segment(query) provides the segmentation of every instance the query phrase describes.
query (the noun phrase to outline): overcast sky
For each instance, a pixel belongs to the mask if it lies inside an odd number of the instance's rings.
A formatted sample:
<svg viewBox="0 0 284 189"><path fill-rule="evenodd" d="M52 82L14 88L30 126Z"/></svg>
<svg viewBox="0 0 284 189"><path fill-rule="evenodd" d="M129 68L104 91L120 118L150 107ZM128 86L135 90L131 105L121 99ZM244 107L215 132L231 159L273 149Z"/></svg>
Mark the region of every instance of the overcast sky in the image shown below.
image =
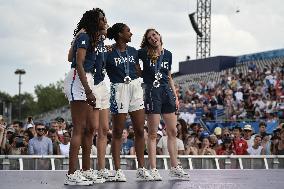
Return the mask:
<svg viewBox="0 0 284 189"><path fill-rule="evenodd" d="M18 93L18 77L13 73L18 67L26 70L23 80L22 91L34 94L34 86L38 84L47 85L64 78L65 74L69 71L70 65L67 61L67 54L75 27L84 12L94 7L100 7L105 11L109 25L119 22L124 22L129 26L133 34L132 41L129 45L138 48L145 30L150 27L156 28L162 35L164 43L164 47L173 52L173 72L178 71L178 62L184 60L187 55L195 60L196 36L188 18L188 13L196 11L196 0L106 0L102 1L96 0L0 0L0 66L0 90L13 95ZM240 55L250 53L283 48L284 44L283 36L284 32L284 0L212 0L212 27L211 56L224 55ZM237 9L241 12L236 13Z"/></svg>

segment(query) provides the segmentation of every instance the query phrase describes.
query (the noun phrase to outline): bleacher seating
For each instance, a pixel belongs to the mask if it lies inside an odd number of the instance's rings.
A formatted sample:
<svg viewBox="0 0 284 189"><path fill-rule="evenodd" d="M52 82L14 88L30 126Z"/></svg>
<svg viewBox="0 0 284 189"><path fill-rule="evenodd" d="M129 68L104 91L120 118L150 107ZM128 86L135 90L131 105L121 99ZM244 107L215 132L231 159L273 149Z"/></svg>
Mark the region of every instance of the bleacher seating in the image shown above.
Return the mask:
<svg viewBox="0 0 284 189"><path fill-rule="evenodd" d="M182 89L187 89L202 82L208 83L210 81L220 82L221 78L221 75L223 75L228 72L228 73L232 73L233 70L243 73L244 76L248 75L249 71L248 66L251 62L256 65L257 68L261 71L263 71L265 67L266 68L270 69L272 64L274 63L281 62L279 63L284 62L284 57L279 57L275 58L260 60L251 61L243 62L235 67L224 70L220 72L207 72L192 74L188 74L180 76L174 78L175 83L179 84L180 85Z"/></svg>

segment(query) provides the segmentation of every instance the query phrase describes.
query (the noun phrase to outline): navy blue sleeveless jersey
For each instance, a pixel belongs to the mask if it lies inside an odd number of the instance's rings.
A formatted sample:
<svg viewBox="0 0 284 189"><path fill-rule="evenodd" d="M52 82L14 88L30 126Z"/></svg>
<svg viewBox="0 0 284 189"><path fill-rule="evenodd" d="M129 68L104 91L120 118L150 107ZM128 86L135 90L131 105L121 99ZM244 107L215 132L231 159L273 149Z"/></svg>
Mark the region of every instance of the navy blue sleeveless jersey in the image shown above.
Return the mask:
<svg viewBox="0 0 284 189"><path fill-rule="evenodd" d="M83 48L86 49L86 55L85 60L83 65L85 72L93 72L94 70L94 66L96 58L96 54L91 44L90 39L87 33L80 33L76 38L73 45L72 54L72 61L71 68L76 68L77 63L76 60L76 53L79 48Z"/></svg>
<svg viewBox="0 0 284 189"><path fill-rule="evenodd" d="M124 78L126 77L124 61L122 60L121 59L116 51L117 50L113 47L112 51L111 51L107 53L106 68L107 73L109 78L112 83L124 83ZM129 57L129 75L131 78L133 80L138 78L135 66L137 64L139 64L138 59L138 52L135 48L128 46L127 45L127 49ZM120 52L121 55L124 60L128 60L127 59L126 51L122 52Z"/></svg>
<svg viewBox="0 0 284 189"><path fill-rule="evenodd" d="M144 83L148 85L153 85L153 83L155 79L155 63L152 63L150 59L147 54L147 49L145 48L138 50L138 55L139 59L141 59L143 63L143 67L142 76ZM165 49L164 48L164 53L162 62L160 68L160 73L162 74L162 78L160 80L160 84L163 85L168 85L169 80L168 75L169 71L171 70L172 62L172 53L169 51Z"/></svg>

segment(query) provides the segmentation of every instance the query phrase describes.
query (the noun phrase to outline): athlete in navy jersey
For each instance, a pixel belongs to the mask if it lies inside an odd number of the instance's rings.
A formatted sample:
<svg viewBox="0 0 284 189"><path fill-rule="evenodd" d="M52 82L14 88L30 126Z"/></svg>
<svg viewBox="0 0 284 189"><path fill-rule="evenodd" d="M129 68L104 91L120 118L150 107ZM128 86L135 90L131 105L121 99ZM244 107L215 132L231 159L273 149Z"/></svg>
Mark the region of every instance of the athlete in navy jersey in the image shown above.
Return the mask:
<svg viewBox="0 0 284 189"><path fill-rule="evenodd" d="M143 69L142 74L143 80L145 84L151 86L156 79L155 78L155 68L156 64L152 62L148 56L148 53L147 48L142 48L144 49L140 49L138 53L139 54L139 58L142 60L143 64ZM162 77L159 82L160 82L160 85L168 85L169 81L169 77L168 74L171 69L172 63L172 53L169 51L165 49L163 51L163 59L160 66L160 72L162 75Z"/></svg>
<svg viewBox="0 0 284 189"><path fill-rule="evenodd" d="M187 174L178 163L177 158L177 146L176 142L177 130L176 132L177 117L175 114L176 109L178 109L178 99L176 94L173 80L171 76L172 55L171 52L162 47L163 43L160 34L154 29L148 29L145 33L141 45L141 49L139 51L139 57L143 62L143 69L142 74L145 85L146 83L145 96L145 110L147 115L148 133L148 154L151 168L150 173L155 180L163 180L156 168L156 143L157 131L161 116L165 122L167 134L168 149L170 156L170 166L171 164L170 175L179 177L187 175Z"/></svg>
<svg viewBox="0 0 284 189"><path fill-rule="evenodd" d="M91 146L93 142L93 137L97 123L94 122L98 121L98 114L96 121L94 114L96 106L96 98L94 92L94 82L92 74L94 73L94 65L96 58L95 48L97 45L99 40L100 32L106 30L106 21L104 12L100 9L96 8L85 12L83 15L74 32L74 43L67 59L72 61L71 70L66 77L64 87L66 96L70 102L71 110L72 122L74 126L70 144L69 163L69 168L68 173L66 176L64 184L71 185L89 185L98 181L97 177L92 169L90 169L90 158ZM82 171L76 170L77 166L80 144L82 148Z"/></svg>
<svg viewBox="0 0 284 189"><path fill-rule="evenodd" d="M117 52L115 46L113 46L113 50L109 52L107 56L108 56L106 67L107 72L111 83L124 83L124 79L126 76L125 70L125 66L123 60L125 60L127 60L127 56L126 51L122 52L121 53L121 57L124 59L122 60L119 56ZM127 45L127 49L129 60L129 78L130 76L131 80L134 80L138 78L137 73L136 67L138 63L138 53L136 49L132 47L128 46Z"/></svg>
<svg viewBox="0 0 284 189"><path fill-rule="evenodd" d="M94 84L96 85L103 81L105 77L105 64L107 52L107 49L104 44L104 39L103 35L102 35L99 40L99 42L96 48L95 47L96 58L94 66Z"/></svg>
<svg viewBox="0 0 284 189"><path fill-rule="evenodd" d="M152 178L144 167L144 147L145 143L144 138L144 125L145 119L144 114L143 91L141 85L141 81L138 79L136 67L138 68L138 54L135 48L126 45L131 41L132 34L128 26L122 23L116 23L106 31L109 39L113 39L117 42L112 47L112 51L108 53L106 64L106 69L111 82L111 88L110 107L112 114L113 128L112 132L113 136L112 141L112 154L116 171L116 175L115 176L117 181L127 181L125 176L120 168L120 152L122 140L122 133L125 125L127 113L129 113L132 121L135 134L135 148L138 162L137 179L152 180Z"/></svg>
<svg viewBox="0 0 284 189"><path fill-rule="evenodd" d="M85 72L93 72L94 70L94 63L96 59L96 54L94 50L94 48L91 43L91 40L88 34L84 32L83 32L79 34L78 35L76 38L72 47L72 61L71 68L76 68L77 64L77 62L76 53L78 49L82 48L86 50L86 53L83 66Z"/></svg>

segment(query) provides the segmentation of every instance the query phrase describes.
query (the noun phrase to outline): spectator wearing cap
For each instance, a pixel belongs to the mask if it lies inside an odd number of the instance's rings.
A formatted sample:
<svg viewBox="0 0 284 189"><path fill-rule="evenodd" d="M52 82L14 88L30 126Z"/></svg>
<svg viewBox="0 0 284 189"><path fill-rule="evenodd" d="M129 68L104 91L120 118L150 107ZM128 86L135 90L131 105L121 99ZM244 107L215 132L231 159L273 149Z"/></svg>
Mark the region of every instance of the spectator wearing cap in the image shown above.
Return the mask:
<svg viewBox="0 0 284 189"><path fill-rule="evenodd" d="M1 146L1 150L2 152L6 152L9 144L9 142L13 135L15 135L15 130L14 128L10 126L11 127L9 127L5 130L4 131L2 142Z"/></svg>
<svg viewBox="0 0 284 189"><path fill-rule="evenodd" d="M55 128L57 132L59 141L62 142L63 142L64 139L63 134L65 130L63 130L67 127L66 126L64 119L61 117L57 117L57 119L56 117L52 123L51 122L51 127Z"/></svg>
<svg viewBox="0 0 284 189"><path fill-rule="evenodd" d="M241 137L242 128L239 126L235 126L233 129L234 138L233 141L233 147L236 152L236 155L247 155L247 151L248 147L247 142L242 138Z"/></svg>
<svg viewBox="0 0 284 189"><path fill-rule="evenodd" d="M218 140L218 144L219 146L222 142L222 131L221 127L217 127L214 129L214 133Z"/></svg>
<svg viewBox="0 0 284 189"><path fill-rule="evenodd" d="M260 135L256 135L254 139L254 142L252 146L248 148L248 150L247 151L249 155L259 155L264 154L263 149L263 147L261 145L262 140Z"/></svg>
<svg viewBox="0 0 284 189"><path fill-rule="evenodd" d="M31 123L30 123L26 125L26 129L30 131L33 135L36 135L36 132L33 124Z"/></svg>
<svg viewBox="0 0 284 189"><path fill-rule="evenodd" d="M216 155L216 154L215 150L210 147L210 143L209 138L210 137L209 133L205 132L202 132L200 137L201 141L201 144L198 150L198 155Z"/></svg>
<svg viewBox="0 0 284 189"><path fill-rule="evenodd" d="M218 143L218 139L216 135L215 134L211 134L209 137L210 145L210 147L216 151L217 150L221 147L220 146Z"/></svg>
<svg viewBox="0 0 284 189"><path fill-rule="evenodd" d="M248 124L246 124L243 129L243 134L244 138L248 145L248 149L249 148L253 145L254 141L254 137L252 137L253 131L252 126Z"/></svg>
<svg viewBox="0 0 284 189"><path fill-rule="evenodd" d="M53 153L53 148L51 139L47 138L49 137L44 136L45 134L45 129L46 131L45 125L41 123L37 123L35 127L36 129L37 136L36 136L29 141L29 148L28 150L30 155L52 155Z"/></svg>
<svg viewBox="0 0 284 189"><path fill-rule="evenodd" d="M21 145L18 144L20 144L19 140L19 136L16 135L16 133L13 133L9 140L10 141L6 144L5 153L5 154L10 155L21 155L24 148L22 141L21 140Z"/></svg>

